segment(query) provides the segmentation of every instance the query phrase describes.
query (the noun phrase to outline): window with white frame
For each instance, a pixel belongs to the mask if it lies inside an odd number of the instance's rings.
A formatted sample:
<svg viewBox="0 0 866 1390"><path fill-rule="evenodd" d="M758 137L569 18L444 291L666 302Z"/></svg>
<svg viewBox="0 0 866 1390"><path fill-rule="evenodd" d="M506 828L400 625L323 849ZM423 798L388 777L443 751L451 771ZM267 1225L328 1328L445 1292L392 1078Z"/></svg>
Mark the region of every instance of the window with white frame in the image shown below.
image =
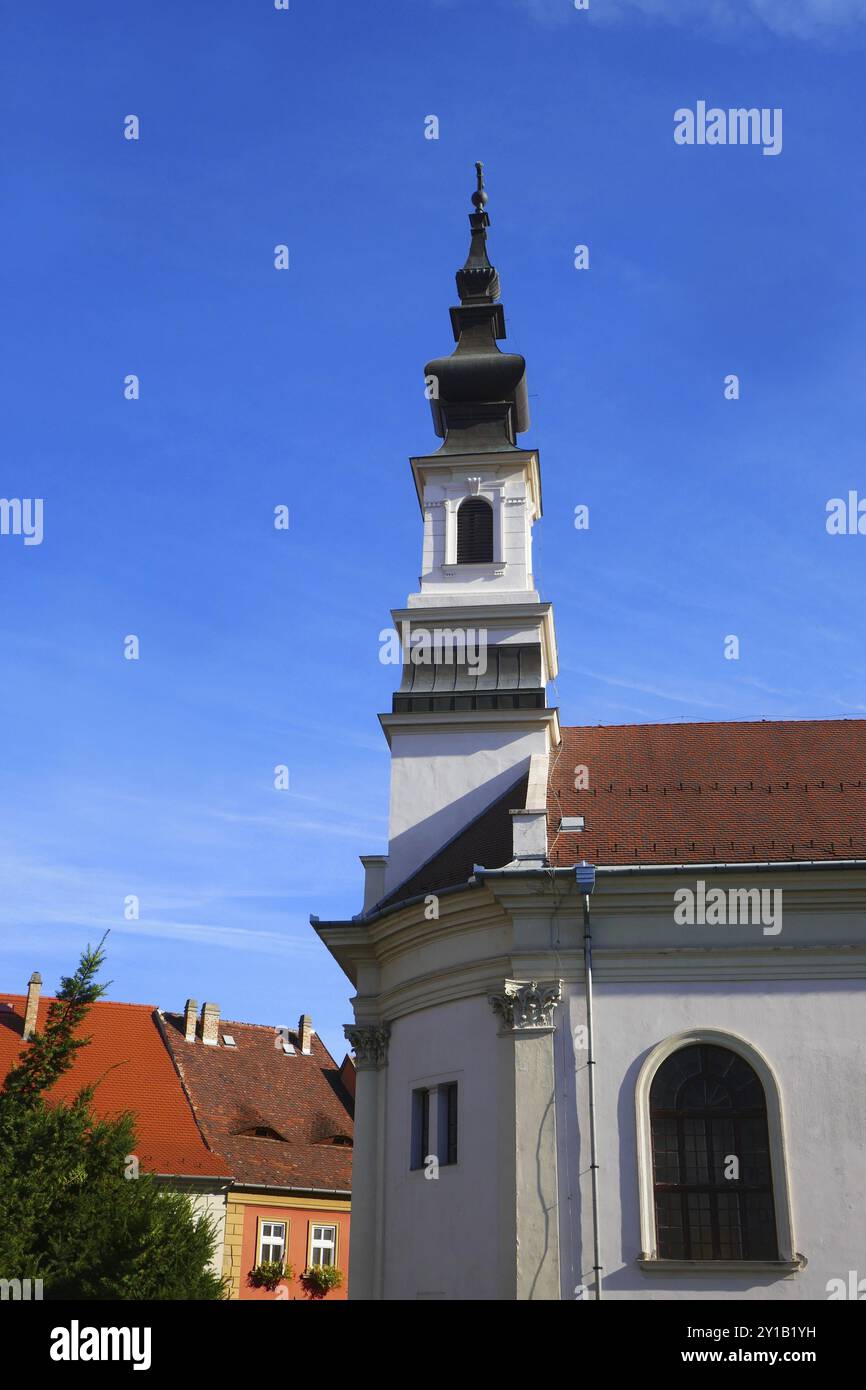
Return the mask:
<svg viewBox="0 0 866 1390"><path fill-rule="evenodd" d="M286 1243L286 1223L274 1221L261 1221L259 1232L259 1263L276 1262L284 1263Z"/></svg>
<svg viewBox="0 0 866 1390"><path fill-rule="evenodd" d="M786 1265L792 1273L802 1267L802 1257L796 1252L780 1090L774 1070L760 1051L744 1038L715 1029L694 1028L662 1041L646 1057L638 1075L635 1095L637 1128L642 1266L707 1265L720 1261L745 1267L756 1262Z"/></svg>
<svg viewBox="0 0 866 1390"><path fill-rule="evenodd" d="M337 1229L335 1225L328 1225L312 1224L310 1242L310 1266L331 1266L335 1265L336 1245L336 1233Z"/></svg>

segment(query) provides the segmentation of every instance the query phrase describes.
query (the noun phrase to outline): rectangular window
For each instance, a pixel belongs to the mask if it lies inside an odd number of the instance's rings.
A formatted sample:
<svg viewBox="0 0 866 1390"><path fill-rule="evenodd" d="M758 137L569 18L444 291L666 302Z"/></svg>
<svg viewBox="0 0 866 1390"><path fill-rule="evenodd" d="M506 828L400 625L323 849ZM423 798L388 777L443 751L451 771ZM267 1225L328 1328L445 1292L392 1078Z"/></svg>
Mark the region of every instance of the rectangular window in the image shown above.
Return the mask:
<svg viewBox="0 0 866 1390"><path fill-rule="evenodd" d="M310 1253L310 1265L333 1266L335 1262L336 1242L336 1226L313 1224L311 1228Z"/></svg>
<svg viewBox="0 0 866 1390"><path fill-rule="evenodd" d="M429 1152L429 1089L419 1088L412 1091L411 1169L415 1170L423 1168Z"/></svg>
<svg viewBox="0 0 866 1390"><path fill-rule="evenodd" d="M284 1262L286 1242L286 1223L273 1221L261 1221L259 1233L259 1263L274 1262Z"/></svg>
<svg viewBox="0 0 866 1390"><path fill-rule="evenodd" d="M438 1087L438 1157L441 1165L457 1164L458 1112L458 1083L452 1082Z"/></svg>

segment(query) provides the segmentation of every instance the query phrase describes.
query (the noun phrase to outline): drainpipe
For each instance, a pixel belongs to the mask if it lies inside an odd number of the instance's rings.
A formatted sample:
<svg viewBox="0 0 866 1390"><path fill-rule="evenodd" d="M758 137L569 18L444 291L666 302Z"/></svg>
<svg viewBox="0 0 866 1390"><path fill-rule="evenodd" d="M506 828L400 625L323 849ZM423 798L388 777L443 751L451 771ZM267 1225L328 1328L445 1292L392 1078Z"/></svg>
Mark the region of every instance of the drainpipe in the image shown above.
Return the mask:
<svg viewBox="0 0 866 1390"><path fill-rule="evenodd" d="M601 1301L601 1274L598 1187L598 1168L595 1105L595 1064L593 1018L592 965L592 950L590 896L595 886L595 866L584 860L574 867L575 877L578 888L583 897L584 921L584 954L587 1033L591 1189L592 1193L594 1298Z"/></svg>

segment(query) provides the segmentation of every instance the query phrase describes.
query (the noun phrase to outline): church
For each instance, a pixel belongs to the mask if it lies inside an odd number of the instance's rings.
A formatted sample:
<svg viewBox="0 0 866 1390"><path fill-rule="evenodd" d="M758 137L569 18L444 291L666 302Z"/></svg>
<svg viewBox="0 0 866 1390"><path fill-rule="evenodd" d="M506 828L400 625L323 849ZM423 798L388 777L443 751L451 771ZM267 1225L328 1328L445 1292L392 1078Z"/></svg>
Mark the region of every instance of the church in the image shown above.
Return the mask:
<svg viewBox="0 0 866 1390"><path fill-rule="evenodd" d="M345 1027L357 1065L350 1298L368 1300L806 1300L856 1296L866 1272L866 1086L866 720L833 720L565 726L547 698L558 664L553 605L536 591L531 550L543 503L539 452L520 439L530 427L525 361L497 346L507 336L498 273L489 258L487 197L479 165L468 257L456 277L459 303L449 310L456 348L424 368L438 449L410 460L423 527L419 588L392 614L402 650L402 679L380 723L391 755L388 853L364 855L364 907L349 921L310 921L353 985L354 1022Z"/></svg>

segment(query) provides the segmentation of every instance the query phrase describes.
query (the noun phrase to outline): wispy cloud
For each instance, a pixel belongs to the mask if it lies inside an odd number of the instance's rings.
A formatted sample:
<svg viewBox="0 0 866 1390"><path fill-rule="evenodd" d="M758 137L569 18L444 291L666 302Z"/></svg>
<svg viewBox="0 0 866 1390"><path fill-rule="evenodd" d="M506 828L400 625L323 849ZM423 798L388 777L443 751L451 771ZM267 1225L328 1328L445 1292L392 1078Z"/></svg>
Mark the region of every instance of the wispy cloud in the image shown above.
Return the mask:
<svg viewBox="0 0 866 1390"><path fill-rule="evenodd" d="M749 32L771 34L777 37L806 41L827 41L848 36L858 29L866 29L866 0L590 0L590 9L584 13L577 13L572 0L507 0L547 27L574 22L622 23L637 22L662 23L730 39Z"/></svg>
<svg viewBox="0 0 866 1390"><path fill-rule="evenodd" d="M585 678L596 680L613 687L632 690L675 703L696 708L716 711L721 710L731 711L736 708L718 701L702 699L690 692L675 690L666 690L651 684L588 670L580 670L566 665L561 669L566 669Z"/></svg>
<svg viewBox="0 0 866 1390"><path fill-rule="evenodd" d="M142 902L143 916L129 921L122 915L129 884L110 871L99 873L62 864L53 864L6 852L0 859L0 928L6 953L18 950L31 951L37 943L97 941L108 930L115 941L130 937L159 938L199 946L282 957L313 954L319 947L306 922L306 912L287 911L288 897L312 897L309 885L287 894L278 883L251 892L237 885L219 884L201 890L181 892L167 884L148 883Z"/></svg>

